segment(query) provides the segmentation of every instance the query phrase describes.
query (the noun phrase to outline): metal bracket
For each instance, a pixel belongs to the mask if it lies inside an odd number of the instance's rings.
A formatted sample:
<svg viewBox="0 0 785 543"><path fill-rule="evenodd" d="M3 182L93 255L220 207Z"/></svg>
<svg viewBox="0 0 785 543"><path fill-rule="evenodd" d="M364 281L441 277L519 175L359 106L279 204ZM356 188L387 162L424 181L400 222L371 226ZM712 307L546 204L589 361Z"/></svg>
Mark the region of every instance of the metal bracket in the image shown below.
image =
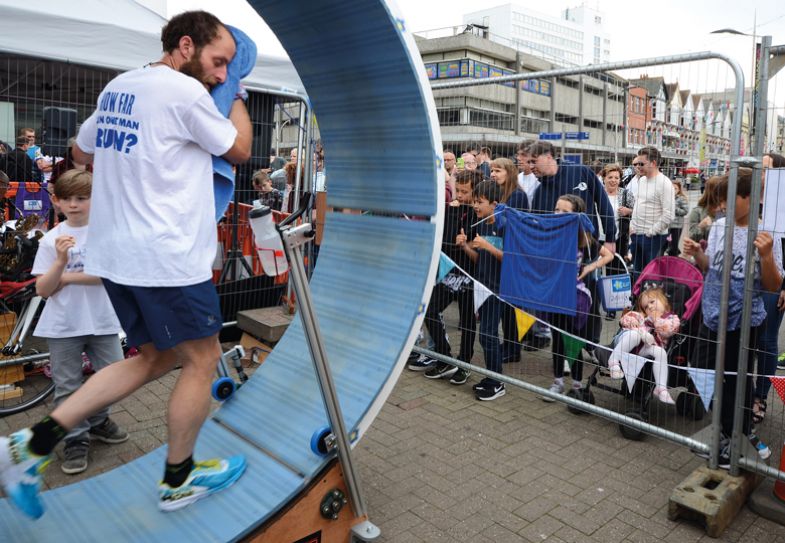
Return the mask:
<svg viewBox="0 0 785 543"><path fill-rule="evenodd" d="M345 495L341 490L336 488L328 492L324 497L320 505L320 513L323 518L330 520L337 520L340 512L344 505L348 504L348 501Z"/></svg>
<svg viewBox="0 0 785 543"><path fill-rule="evenodd" d="M315 231L313 227L310 223L304 223L300 225L287 228L281 232L281 236L284 243L288 248L293 249L300 247L311 241L315 235Z"/></svg>
<svg viewBox="0 0 785 543"><path fill-rule="evenodd" d="M754 168L761 164L761 160L753 156L739 156L731 158L730 162L739 166L744 167Z"/></svg>
<svg viewBox="0 0 785 543"><path fill-rule="evenodd" d="M351 531L352 537L352 541L367 542L375 541L381 534L380 529L375 525L369 521L366 520L353 526Z"/></svg>

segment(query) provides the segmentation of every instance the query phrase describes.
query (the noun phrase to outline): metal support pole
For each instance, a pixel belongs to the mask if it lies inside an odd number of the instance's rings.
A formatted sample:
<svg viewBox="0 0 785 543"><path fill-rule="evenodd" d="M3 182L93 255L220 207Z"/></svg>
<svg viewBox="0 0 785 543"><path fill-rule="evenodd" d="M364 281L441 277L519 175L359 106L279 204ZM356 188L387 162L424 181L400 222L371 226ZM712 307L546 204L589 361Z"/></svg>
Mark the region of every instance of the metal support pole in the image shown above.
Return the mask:
<svg viewBox="0 0 785 543"><path fill-rule="evenodd" d="M303 165L307 164L305 154L305 149L307 140L310 112L310 108L304 99L300 106L299 126L298 135L298 158L296 168L294 185L292 189L295 191L293 199L293 204L292 209L287 210L291 213L298 209L299 205L299 193L301 189L301 180L303 172Z"/></svg>
<svg viewBox="0 0 785 543"><path fill-rule="evenodd" d="M549 127L549 132L554 132L556 127L555 126L555 122L556 105L555 101L557 94L556 87L557 81L557 77L550 77L550 104Z"/></svg>
<svg viewBox="0 0 785 543"><path fill-rule="evenodd" d="M747 243L745 259L743 308L741 320L734 409L734 419L731 441L731 462L730 475L738 476L742 439L747 439L743 431L744 408L746 397L746 383L749 363L741 363L751 358L748 348L751 330L752 300L754 295L755 253L754 241L758 233L759 207L761 196L761 159L764 149L766 137L768 72L769 50L771 43L771 36L763 36L761 40L761 51L755 85L757 89L757 104L754 103L755 133L753 158L750 162L753 167L747 233ZM729 211L728 220L732 220L732 216Z"/></svg>
<svg viewBox="0 0 785 543"><path fill-rule="evenodd" d="M580 74L578 80L579 85L578 100L578 114L577 131L579 132L584 130L584 104L585 82L583 74Z"/></svg>
<svg viewBox="0 0 785 543"><path fill-rule="evenodd" d="M298 226L293 226L281 232L282 241L289 261L292 278L291 283L295 292L304 333L315 369L318 382L337 450L355 516L362 517L367 515L366 505L361 492L351 456L351 449L347 431L342 414L317 318L312 303L311 293L303 263L302 246L312 240L315 231L310 223L304 223ZM359 524L361 533L357 533L357 526L353 531L359 537L369 540L374 539L374 533L378 535L378 529L367 521Z"/></svg>
<svg viewBox="0 0 785 543"><path fill-rule="evenodd" d="M521 135L521 114L522 96L521 81L515 83L516 87L515 98L515 113L514 128L516 137ZM521 55L520 51L516 50L516 72L521 72Z"/></svg>
<svg viewBox="0 0 785 543"><path fill-rule="evenodd" d="M607 113L608 105L608 96L609 86L607 82L603 82L603 92L602 115L602 136L601 141L603 146L607 145L606 144L607 128L608 124L607 120L608 112Z"/></svg>

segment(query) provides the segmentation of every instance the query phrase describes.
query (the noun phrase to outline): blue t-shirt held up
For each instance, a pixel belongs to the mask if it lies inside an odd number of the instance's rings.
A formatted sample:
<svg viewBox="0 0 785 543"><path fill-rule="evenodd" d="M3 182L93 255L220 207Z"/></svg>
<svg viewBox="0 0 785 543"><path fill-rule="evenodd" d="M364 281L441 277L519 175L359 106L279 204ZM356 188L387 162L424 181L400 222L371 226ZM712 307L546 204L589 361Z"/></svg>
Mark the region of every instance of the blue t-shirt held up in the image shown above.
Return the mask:
<svg viewBox="0 0 785 543"><path fill-rule="evenodd" d="M579 229L593 234L594 229L590 220L585 214L568 213L545 215L536 215L502 207L504 226L504 257L501 268L500 297L516 306L532 311L537 310L575 316L577 303L576 287L577 279L575 256L578 244Z"/></svg>

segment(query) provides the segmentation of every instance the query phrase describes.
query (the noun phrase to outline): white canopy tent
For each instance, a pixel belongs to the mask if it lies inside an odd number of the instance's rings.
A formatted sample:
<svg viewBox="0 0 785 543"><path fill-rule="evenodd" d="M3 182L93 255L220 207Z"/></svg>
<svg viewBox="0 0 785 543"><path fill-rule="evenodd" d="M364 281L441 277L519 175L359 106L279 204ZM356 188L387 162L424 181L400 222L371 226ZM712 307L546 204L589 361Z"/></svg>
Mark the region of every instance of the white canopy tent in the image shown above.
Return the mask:
<svg viewBox="0 0 785 543"><path fill-rule="evenodd" d="M163 17L131 0L80 0L76 2L64 2L60 0L39 0L25 4L9 0L0 0L0 52L98 67L126 70L137 68L161 57L160 30L166 21ZM244 82L249 89L305 95L305 91L298 75L288 58L265 55L265 43L256 43L260 55L255 69Z"/></svg>

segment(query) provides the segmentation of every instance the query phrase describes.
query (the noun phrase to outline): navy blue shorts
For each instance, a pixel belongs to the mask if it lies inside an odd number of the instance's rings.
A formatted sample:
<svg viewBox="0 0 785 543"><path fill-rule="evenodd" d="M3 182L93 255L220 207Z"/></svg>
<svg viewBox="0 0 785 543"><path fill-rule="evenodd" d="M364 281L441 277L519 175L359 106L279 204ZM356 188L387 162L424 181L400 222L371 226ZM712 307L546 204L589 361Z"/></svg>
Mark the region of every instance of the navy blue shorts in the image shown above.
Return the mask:
<svg viewBox="0 0 785 543"><path fill-rule="evenodd" d="M104 278L102 280L121 325L127 336L129 345L137 347L152 342L159 351L170 349L185 341L204 338L216 334L222 328L222 319L218 296L214 284L209 280L198 284L179 287L146 287L121 285Z"/></svg>

